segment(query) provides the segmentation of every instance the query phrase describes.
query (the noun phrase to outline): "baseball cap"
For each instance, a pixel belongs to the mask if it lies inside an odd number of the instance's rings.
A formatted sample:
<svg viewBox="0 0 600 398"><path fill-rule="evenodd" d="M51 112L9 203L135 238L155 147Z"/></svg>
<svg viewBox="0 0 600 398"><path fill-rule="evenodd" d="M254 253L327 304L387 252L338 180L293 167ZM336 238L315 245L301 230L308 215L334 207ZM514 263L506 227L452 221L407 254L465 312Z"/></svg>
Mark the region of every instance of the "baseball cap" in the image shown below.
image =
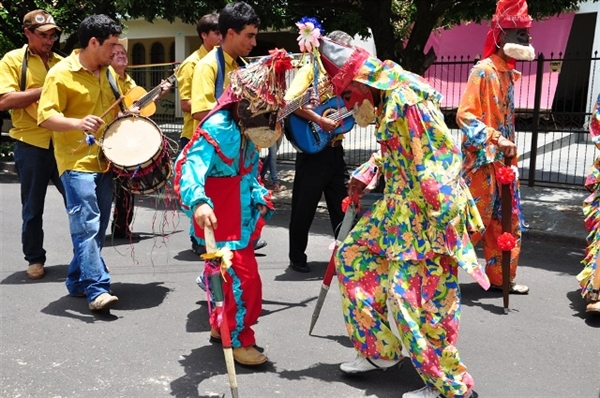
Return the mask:
<svg viewBox="0 0 600 398"><path fill-rule="evenodd" d="M55 25L53 17L47 12L43 10L36 10L30 12L26 14L23 20L23 27L32 30L37 29L43 32L53 29L62 30L56 25Z"/></svg>

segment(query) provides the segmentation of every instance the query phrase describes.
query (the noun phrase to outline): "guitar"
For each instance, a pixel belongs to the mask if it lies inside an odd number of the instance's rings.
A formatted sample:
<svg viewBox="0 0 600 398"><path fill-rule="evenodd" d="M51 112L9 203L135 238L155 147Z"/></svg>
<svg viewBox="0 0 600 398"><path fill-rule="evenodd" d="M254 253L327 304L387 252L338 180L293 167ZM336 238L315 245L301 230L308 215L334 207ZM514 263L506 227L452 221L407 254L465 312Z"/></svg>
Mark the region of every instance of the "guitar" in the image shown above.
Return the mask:
<svg viewBox="0 0 600 398"><path fill-rule="evenodd" d="M156 111L155 99L159 96L162 90L160 83L158 86L147 92L142 86L136 86L131 89L124 95L123 102L126 109L132 112L139 112L140 115L147 117L152 116ZM164 79L172 85L177 79L176 74L178 67L176 67L173 74L166 79Z"/></svg>
<svg viewBox="0 0 600 398"><path fill-rule="evenodd" d="M288 130L287 138L297 150L311 154L319 152L327 146L335 135L347 133L353 128L355 121L353 116L354 110L347 110L341 97L335 97L328 100L312 111L320 115L339 122L338 128L331 132L326 132L316 123L305 119L294 114L291 114L286 125Z"/></svg>

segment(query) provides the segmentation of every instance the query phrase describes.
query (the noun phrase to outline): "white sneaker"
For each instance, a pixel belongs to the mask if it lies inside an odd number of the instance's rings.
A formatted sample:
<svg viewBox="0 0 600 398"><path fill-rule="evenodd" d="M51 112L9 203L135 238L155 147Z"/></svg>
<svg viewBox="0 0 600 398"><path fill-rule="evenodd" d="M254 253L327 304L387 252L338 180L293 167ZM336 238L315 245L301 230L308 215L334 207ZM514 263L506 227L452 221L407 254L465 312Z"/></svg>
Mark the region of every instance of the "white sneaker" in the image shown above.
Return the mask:
<svg viewBox="0 0 600 398"><path fill-rule="evenodd" d="M402 398L444 398L439 391L431 387L426 386L418 390L413 391L402 394Z"/></svg>
<svg viewBox="0 0 600 398"><path fill-rule="evenodd" d="M345 373L353 374L356 373L361 373L379 369L386 371L385 370L396 365L400 363L401 365L401 360L370 359L357 355L356 359L351 362L345 362L340 365L340 369Z"/></svg>
<svg viewBox="0 0 600 398"><path fill-rule="evenodd" d="M107 308L111 306L118 301L118 297L111 295L108 293L102 293L96 297L93 301L89 303L89 309L93 311L98 311Z"/></svg>
<svg viewBox="0 0 600 398"><path fill-rule="evenodd" d="M199 275L196 280L197 285L204 291L206 291L206 286L204 282L203 275Z"/></svg>

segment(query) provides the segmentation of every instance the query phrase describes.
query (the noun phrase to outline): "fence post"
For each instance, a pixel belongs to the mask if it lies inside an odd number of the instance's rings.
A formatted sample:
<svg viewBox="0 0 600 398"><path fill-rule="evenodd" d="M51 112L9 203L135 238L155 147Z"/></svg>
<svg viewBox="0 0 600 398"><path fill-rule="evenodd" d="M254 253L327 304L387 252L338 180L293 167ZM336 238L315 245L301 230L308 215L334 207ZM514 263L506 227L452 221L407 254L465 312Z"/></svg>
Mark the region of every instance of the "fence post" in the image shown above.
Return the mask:
<svg viewBox="0 0 600 398"><path fill-rule="evenodd" d="M537 149L539 129L539 125L541 101L544 64L545 58L542 52L538 57L537 64L535 90L534 107L533 111L532 130L531 148L530 153L529 175L528 186L533 187L535 183L536 160L537 156Z"/></svg>

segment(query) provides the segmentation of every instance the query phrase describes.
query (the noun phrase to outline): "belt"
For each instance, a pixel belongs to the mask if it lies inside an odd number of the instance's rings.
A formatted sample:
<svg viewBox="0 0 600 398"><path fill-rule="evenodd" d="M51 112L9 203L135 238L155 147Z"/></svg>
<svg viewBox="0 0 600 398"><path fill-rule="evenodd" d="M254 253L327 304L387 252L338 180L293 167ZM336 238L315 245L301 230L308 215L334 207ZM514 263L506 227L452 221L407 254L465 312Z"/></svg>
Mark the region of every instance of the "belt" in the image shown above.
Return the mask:
<svg viewBox="0 0 600 398"><path fill-rule="evenodd" d="M328 146L333 147L338 147L342 145L342 140L333 140L335 141L331 141L328 145Z"/></svg>

